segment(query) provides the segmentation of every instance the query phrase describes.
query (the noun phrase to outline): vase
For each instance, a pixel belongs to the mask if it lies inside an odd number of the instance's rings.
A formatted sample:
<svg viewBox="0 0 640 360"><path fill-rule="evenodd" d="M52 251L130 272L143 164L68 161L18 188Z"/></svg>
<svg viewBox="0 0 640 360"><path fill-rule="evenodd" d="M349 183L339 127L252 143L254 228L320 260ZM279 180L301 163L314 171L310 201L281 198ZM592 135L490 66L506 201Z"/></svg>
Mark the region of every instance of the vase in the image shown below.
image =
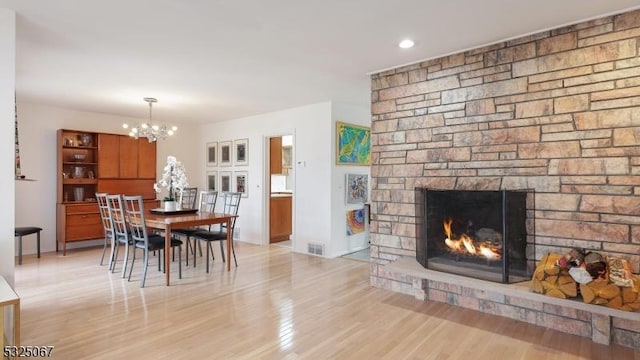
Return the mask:
<svg viewBox="0 0 640 360"><path fill-rule="evenodd" d="M175 201L166 201L165 199L164 204L164 210L167 211L176 211L177 209L177 202Z"/></svg>
<svg viewBox="0 0 640 360"><path fill-rule="evenodd" d="M76 202L80 202L84 200L84 188L80 187L75 187L74 190L74 199Z"/></svg>

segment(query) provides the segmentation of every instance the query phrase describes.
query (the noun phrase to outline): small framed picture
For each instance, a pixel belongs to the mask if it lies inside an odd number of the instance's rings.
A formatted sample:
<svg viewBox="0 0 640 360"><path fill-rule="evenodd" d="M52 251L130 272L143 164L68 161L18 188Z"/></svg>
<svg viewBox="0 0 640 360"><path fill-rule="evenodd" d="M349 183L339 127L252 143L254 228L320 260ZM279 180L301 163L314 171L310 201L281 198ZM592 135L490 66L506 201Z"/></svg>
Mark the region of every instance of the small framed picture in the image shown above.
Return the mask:
<svg viewBox="0 0 640 360"><path fill-rule="evenodd" d="M346 187L346 200L347 204L353 204L366 203L368 199L368 175L364 174L347 174Z"/></svg>
<svg viewBox="0 0 640 360"><path fill-rule="evenodd" d="M246 171L236 171L238 172L234 172L234 192L237 192L242 193L242 197L248 197L248 172Z"/></svg>
<svg viewBox="0 0 640 360"><path fill-rule="evenodd" d="M216 142L208 142L206 146L206 156L207 166L209 167L213 167L217 166L217 157L218 143Z"/></svg>
<svg viewBox="0 0 640 360"><path fill-rule="evenodd" d="M221 166L230 166L231 164L231 160L232 142L230 141L222 141L224 142L220 142L220 146L219 151L220 155L219 164Z"/></svg>
<svg viewBox="0 0 640 360"><path fill-rule="evenodd" d="M219 185L220 187L219 191L224 192L230 192L231 190L231 183L232 173L229 171L224 171L220 172L220 181Z"/></svg>
<svg viewBox="0 0 640 360"><path fill-rule="evenodd" d="M234 163L236 165L248 165L248 139L240 139L234 141L235 154Z"/></svg>
<svg viewBox="0 0 640 360"><path fill-rule="evenodd" d="M207 177L206 181L207 185L207 190L218 190L217 181L217 171L213 170L215 171L207 171Z"/></svg>

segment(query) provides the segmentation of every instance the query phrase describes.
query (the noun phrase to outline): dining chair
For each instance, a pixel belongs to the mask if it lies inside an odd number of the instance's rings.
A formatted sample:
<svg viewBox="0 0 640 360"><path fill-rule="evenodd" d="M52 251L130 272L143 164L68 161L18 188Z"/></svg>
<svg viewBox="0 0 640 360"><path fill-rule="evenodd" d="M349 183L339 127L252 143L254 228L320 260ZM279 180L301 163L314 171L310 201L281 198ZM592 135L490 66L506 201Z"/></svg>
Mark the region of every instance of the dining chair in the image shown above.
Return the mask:
<svg viewBox="0 0 640 360"><path fill-rule="evenodd" d="M106 195L106 201L111 220L113 233L113 243L114 249L112 257L112 265L109 269L114 273L116 267L119 250L122 244L125 248L125 252L123 261L122 278L126 277L126 270L129 258L129 246L133 244L127 222L127 218L123 204L122 195L116 194L114 195Z"/></svg>
<svg viewBox="0 0 640 360"><path fill-rule="evenodd" d="M107 193L95 193L100 214L105 236L102 255L100 265L103 265L104 258L106 251L108 245L111 249L109 260L109 270L111 270L113 265L113 259L115 248L115 243L113 233L113 225L111 216L111 212L109 210L107 202Z"/></svg>
<svg viewBox="0 0 640 360"><path fill-rule="evenodd" d="M190 250L193 255L193 266L196 267L196 242L200 252L200 256L202 256L202 250L199 242L194 240L193 245L191 243L191 235L197 231L203 230L211 230L211 224L207 229L203 229L199 227L196 227L172 230L172 236L182 237L186 237L186 267L188 265ZM202 190L199 195L199 201L198 210L206 212L214 212L218 195L218 191L208 190Z"/></svg>
<svg viewBox="0 0 640 360"><path fill-rule="evenodd" d="M144 204L142 196L124 196L123 200L125 204L125 210L133 243L133 250L131 267L130 267L128 279L130 281L136 258L137 249L143 250L143 273L140 287L144 288L147 273L149 252L159 250L158 262L159 271L160 269L162 256L164 248L165 240L163 236L148 233L145 221L145 215ZM181 251L182 241L171 238L171 247L178 249L179 277L182 278L181 257Z"/></svg>
<svg viewBox="0 0 640 360"><path fill-rule="evenodd" d="M226 223L220 224L218 230L199 230L192 234L192 237L197 240L207 242L207 262L206 271L209 272L209 253L213 261L214 257L212 247L212 242L217 241L220 243L220 248L222 256L223 262L226 262L223 243L227 238L227 233L230 232L231 243L231 247L236 268L238 266L234 248L233 235L234 230L240 203L242 193L234 192L225 192L221 195L223 203L223 213L234 215L231 221L231 228L227 229Z"/></svg>

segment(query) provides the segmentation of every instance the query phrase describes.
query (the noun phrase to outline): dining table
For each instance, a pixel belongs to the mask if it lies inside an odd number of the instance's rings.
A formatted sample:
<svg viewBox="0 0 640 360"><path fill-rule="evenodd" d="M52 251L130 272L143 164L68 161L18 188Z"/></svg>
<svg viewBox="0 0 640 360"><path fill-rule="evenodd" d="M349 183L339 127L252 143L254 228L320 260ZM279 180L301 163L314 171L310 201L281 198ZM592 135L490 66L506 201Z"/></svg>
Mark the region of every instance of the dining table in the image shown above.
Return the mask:
<svg viewBox="0 0 640 360"><path fill-rule="evenodd" d="M165 231L165 256L164 260L165 264L166 286L170 286L170 256L172 229L186 228L205 225L226 224L226 229L232 229L232 221L237 215L232 214L216 213L201 211L191 213L187 213L183 211L171 212L173 211L163 211L163 209L152 209L146 212L145 217L145 223L147 227ZM226 248L227 248L226 255L227 271L230 271L231 257L231 250L232 232L227 231Z"/></svg>

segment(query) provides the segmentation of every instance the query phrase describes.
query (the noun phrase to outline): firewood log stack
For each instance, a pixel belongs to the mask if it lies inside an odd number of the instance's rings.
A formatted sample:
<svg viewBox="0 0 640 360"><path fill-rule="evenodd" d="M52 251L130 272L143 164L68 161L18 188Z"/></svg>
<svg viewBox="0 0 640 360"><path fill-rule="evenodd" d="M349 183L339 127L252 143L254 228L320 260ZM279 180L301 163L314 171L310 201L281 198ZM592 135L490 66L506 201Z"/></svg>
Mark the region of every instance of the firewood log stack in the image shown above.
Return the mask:
<svg viewBox="0 0 640 360"><path fill-rule="evenodd" d="M587 284L580 284L580 291L585 303L604 305L616 309L628 311L635 311L640 310L640 276L635 275L628 273L625 278L632 281L626 282L624 286L618 285L611 280L611 276L605 279L597 279ZM613 263L609 260L609 264Z"/></svg>
<svg viewBox="0 0 640 360"><path fill-rule="evenodd" d="M568 269L557 266L558 261L565 256L555 253L547 253L541 260L536 268L532 278L531 287L534 292L558 298L571 298L577 296L577 283L569 274Z"/></svg>
<svg viewBox="0 0 640 360"><path fill-rule="evenodd" d="M626 260L610 256L606 259L596 252L586 253L582 258L580 252L574 249L570 253L563 255L555 253L547 253L540 261L534 272L531 282L531 287L534 292L558 298L572 298L578 295L578 282L580 282L579 289L584 303L606 306L612 308L627 311L640 311L640 275L632 274L631 268ZM581 270L584 274L574 270Z"/></svg>

